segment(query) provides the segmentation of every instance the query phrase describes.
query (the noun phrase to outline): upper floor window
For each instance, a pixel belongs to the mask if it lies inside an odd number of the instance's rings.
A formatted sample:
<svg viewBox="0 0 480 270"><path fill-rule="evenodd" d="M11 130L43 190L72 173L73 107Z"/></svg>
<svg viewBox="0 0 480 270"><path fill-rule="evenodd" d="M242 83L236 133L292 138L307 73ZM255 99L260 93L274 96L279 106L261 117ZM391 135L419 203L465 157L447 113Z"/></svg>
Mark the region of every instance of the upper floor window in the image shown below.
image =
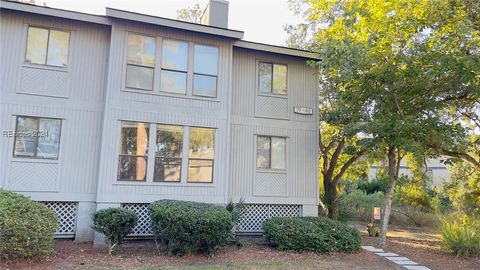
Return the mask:
<svg viewBox="0 0 480 270"><path fill-rule="evenodd" d="M121 126L120 151L119 161L118 178L120 180L130 180L145 181L147 173L148 150L149 132L149 124L147 123L122 121Z"/></svg>
<svg viewBox="0 0 480 270"><path fill-rule="evenodd" d="M44 28L34 27L28 27L26 52L25 61L34 64L47 65L65 67L67 66L70 35L69 32Z"/></svg>
<svg viewBox="0 0 480 270"><path fill-rule="evenodd" d="M161 52L161 57L155 58L156 52L155 46L157 38L150 36L128 33L127 42L127 49L125 83L126 88L149 90L156 92L179 94L183 95L213 98L217 97L218 80L219 70L219 47L197 44L190 42L163 38L159 49ZM159 75L158 85L154 77Z"/></svg>
<svg viewBox="0 0 480 270"><path fill-rule="evenodd" d="M187 42L164 39L163 41L162 54L162 59L161 82L160 91L165 92L175 93L182 94L186 94L187 86L188 57L188 44Z"/></svg>
<svg viewBox="0 0 480 270"><path fill-rule="evenodd" d="M257 136L257 159L256 161L258 169L268 169L285 170L286 166L286 138L282 137L262 136Z"/></svg>
<svg viewBox="0 0 480 270"><path fill-rule="evenodd" d="M269 63L263 62L259 62L259 83L258 88L260 93L266 93L282 95L287 95L287 65Z"/></svg>
<svg viewBox="0 0 480 270"><path fill-rule="evenodd" d="M155 38L151 37L134 34L128 34L126 78L126 87L148 90L153 90L155 58Z"/></svg>
<svg viewBox="0 0 480 270"><path fill-rule="evenodd" d="M215 47L195 44L194 49L194 72L193 93L194 95L212 97L217 97L217 85L218 67L218 63L219 49Z"/></svg>
<svg viewBox="0 0 480 270"><path fill-rule="evenodd" d="M24 157L46 159L58 159L59 148L61 127L61 119L44 118L24 116L17 116L16 123L14 157Z"/></svg>

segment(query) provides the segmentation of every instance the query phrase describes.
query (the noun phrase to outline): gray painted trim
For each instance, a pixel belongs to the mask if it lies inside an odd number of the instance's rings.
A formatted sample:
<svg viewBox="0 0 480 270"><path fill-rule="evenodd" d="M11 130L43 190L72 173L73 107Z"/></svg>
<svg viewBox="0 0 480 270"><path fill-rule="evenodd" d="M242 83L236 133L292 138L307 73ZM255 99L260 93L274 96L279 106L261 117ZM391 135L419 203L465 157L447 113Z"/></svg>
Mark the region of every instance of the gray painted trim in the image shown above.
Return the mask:
<svg viewBox="0 0 480 270"><path fill-rule="evenodd" d="M17 2L1 0L0 3L0 9L5 9L18 11L37 14L56 17L64 18L93 23L107 25L111 25L109 19L104 16L99 15L95 15L67 10L47 7Z"/></svg>
<svg viewBox="0 0 480 270"><path fill-rule="evenodd" d="M275 53L299 57L315 60L321 60L320 54L313 52L307 51L291 48L279 46L260 43L248 41L240 40L232 44L237 47L245 48L255 50Z"/></svg>
<svg viewBox="0 0 480 270"><path fill-rule="evenodd" d="M106 16L109 17L135 21L168 27L184 30L191 31L208 34L220 36L237 39L242 39L244 35L244 31L233 30L222 28L191 23L170 19L148 15L127 11L110 8L106 7Z"/></svg>

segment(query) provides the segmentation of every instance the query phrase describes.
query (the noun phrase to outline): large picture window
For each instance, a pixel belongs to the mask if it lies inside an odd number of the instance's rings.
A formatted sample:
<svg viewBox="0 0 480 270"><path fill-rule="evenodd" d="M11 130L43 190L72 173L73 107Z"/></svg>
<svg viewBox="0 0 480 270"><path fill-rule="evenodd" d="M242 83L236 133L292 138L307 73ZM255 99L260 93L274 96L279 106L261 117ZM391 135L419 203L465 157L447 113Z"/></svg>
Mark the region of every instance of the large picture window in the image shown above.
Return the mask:
<svg viewBox="0 0 480 270"><path fill-rule="evenodd" d="M196 44L194 47L194 75L193 90L193 94L198 96L215 97L217 96L217 87L218 65L218 58L219 50L217 47L213 47L204 45L200 45Z"/></svg>
<svg viewBox="0 0 480 270"><path fill-rule="evenodd" d="M287 95L287 66L285 65L262 62L259 62L259 84L258 88L260 93L265 93L283 95Z"/></svg>
<svg viewBox="0 0 480 270"><path fill-rule="evenodd" d="M164 39L162 49L161 80L160 91L181 94L186 94L187 84L188 56L188 44L187 42Z"/></svg>
<svg viewBox="0 0 480 270"><path fill-rule="evenodd" d="M188 182L213 182L214 151L215 137L215 129L205 128L191 127L190 130L189 154L188 175Z"/></svg>
<svg viewBox="0 0 480 270"><path fill-rule="evenodd" d="M155 38L151 37L134 34L128 34L127 43L127 56L126 79L125 86L129 88L133 88L147 90L153 90L155 58Z"/></svg>
<svg viewBox="0 0 480 270"><path fill-rule="evenodd" d="M257 136L257 159L256 161L258 169L267 169L286 170L286 138L281 137L261 136Z"/></svg>
<svg viewBox="0 0 480 270"><path fill-rule="evenodd" d="M148 148L149 136L149 123L131 122L122 121L121 126L120 151L119 161L118 178L120 180L130 180L145 181L147 173Z"/></svg>
<svg viewBox="0 0 480 270"><path fill-rule="evenodd" d="M70 33L65 31L56 30L45 28L33 27L28 27L25 61L29 63L36 64L56 66L63 67L67 66L70 37Z"/></svg>
<svg viewBox="0 0 480 270"><path fill-rule="evenodd" d="M44 159L58 159L59 148L61 128L61 119L42 118L25 116L17 116L14 149L14 157L24 157Z"/></svg>
<svg viewBox="0 0 480 270"><path fill-rule="evenodd" d="M184 127L180 126L166 125L157 125L156 136L155 168L154 171L154 181L165 182L177 182L181 181L182 156L183 146L183 133Z"/></svg>

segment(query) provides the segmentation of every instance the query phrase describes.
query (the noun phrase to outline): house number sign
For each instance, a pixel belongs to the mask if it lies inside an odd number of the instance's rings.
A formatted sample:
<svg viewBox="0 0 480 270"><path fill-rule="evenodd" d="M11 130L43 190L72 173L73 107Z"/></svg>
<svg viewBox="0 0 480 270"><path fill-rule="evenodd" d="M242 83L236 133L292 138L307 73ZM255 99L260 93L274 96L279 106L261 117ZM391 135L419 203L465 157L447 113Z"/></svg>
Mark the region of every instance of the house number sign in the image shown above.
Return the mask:
<svg viewBox="0 0 480 270"><path fill-rule="evenodd" d="M304 115L311 115L313 114L313 110L312 108L304 107L294 107L294 113Z"/></svg>

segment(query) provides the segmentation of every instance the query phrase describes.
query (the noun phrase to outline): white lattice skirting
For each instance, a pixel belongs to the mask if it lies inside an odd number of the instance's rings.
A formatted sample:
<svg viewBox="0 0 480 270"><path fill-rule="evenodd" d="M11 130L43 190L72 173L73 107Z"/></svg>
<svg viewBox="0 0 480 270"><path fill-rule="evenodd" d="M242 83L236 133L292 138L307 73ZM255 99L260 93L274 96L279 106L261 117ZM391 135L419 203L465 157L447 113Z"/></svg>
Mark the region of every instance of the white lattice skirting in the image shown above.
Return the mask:
<svg viewBox="0 0 480 270"><path fill-rule="evenodd" d="M287 217L302 216L302 205L298 205L264 204L247 204L244 210L243 215L237 226L237 233L247 234L252 233L262 233L262 223L269 218L274 217Z"/></svg>
<svg viewBox="0 0 480 270"><path fill-rule="evenodd" d="M75 236L77 213L77 202L72 202L50 201L43 201L42 203L52 210L53 210L57 217L58 222L58 226L55 234L55 238L74 238Z"/></svg>
<svg viewBox="0 0 480 270"><path fill-rule="evenodd" d="M151 221L148 209L149 204L145 203L127 203L120 205L124 208L129 209L135 212L136 213L138 218L138 222L136 226L134 227L132 231L128 236L133 237L147 237L152 236L151 225Z"/></svg>
<svg viewBox="0 0 480 270"><path fill-rule="evenodd" d="M273 217L281 217L302 216L302 206L300 205L262 204L247 204L242 217L237 227L237 232L242 234L257 233L262 233L262 223L267 219ZM148 237L152 236L151 225L151 221L148 209L148 204L144 203L127 203L120 206L134 211L137 215L139 220L137 224L128 236L133 237Z"/></svg>

